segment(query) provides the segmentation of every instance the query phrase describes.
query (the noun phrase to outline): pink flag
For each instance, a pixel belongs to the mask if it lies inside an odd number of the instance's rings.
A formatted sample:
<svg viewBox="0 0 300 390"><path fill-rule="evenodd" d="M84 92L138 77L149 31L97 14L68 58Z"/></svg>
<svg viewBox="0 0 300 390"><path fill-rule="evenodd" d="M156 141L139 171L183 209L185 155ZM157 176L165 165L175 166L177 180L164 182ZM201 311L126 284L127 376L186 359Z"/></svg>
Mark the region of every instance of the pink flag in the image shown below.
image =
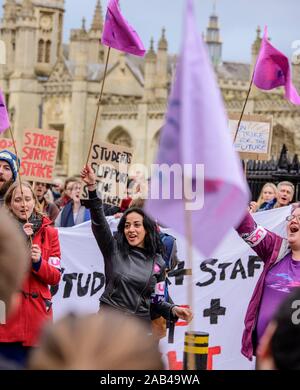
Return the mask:
<svg viewBox="0 0 300 390"><path fill-rule="evenodd" d="M150 186L149 198L146 203L146 211L162 225L172 228L185 236L190 235L193 245L199 249L201 253L207 256L211 255L231 227L237 226L244 215L247 207L249 192L242 170L240 161L234 150L222 98L211 63L208 56L207 50L197 29L192 0L188 0L182 51L177 66L176 75L169 100L166 122L162 130L156 168L152 167L152 176ZM191 221L191 231L187 232L185 220L188 213ZM168 169L173 171L172 175L168 175Z"/></svg>
<svg viewBox="0 0 300 390"><path fill-rule="evenodd" d="M116 49L125 52L139 56L144 56L145 52L144 46L141 40L136 32L129 24L124 18L121 13L119 6L119 0L110 0L108 5L102 38L102 44Z"/></svg>
<svg viewBox="0 0 300 390"><path fill-rule="evenodd" d="M271 90L280 86L285 86L285 98L295 105L300 105L300 97L295 88L292 82L289 62L287 57L271 45L268 39L267 26L265 28L260 50L255 69L253 83L259 88L263 90Z"/></svg>
<svg viewBox="0 0 300 390"><path fill-rule="evenodd" d="M0 134L4 133L11 125L10 124L9 118L5 103L4 97L2 92L0 89Z"/></svg>

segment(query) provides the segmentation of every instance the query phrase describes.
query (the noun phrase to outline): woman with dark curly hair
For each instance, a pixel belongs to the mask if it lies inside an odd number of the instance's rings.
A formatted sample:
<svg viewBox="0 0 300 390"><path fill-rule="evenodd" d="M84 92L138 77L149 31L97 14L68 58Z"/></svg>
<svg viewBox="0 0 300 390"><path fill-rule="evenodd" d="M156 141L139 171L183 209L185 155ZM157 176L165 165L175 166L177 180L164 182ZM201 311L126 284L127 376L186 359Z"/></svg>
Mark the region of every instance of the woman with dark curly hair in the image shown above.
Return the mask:
<svg viewBox="0 0 300 390"><path fill-rule="evenodd" d="M109 307L150 322L152 317L159 315L169 320L180 318L189 322L192 318L192 313L190 309L180 307L165 301L164 293L165 289L165 263L162 257L163 249L156 225L140 208L129 208L123 215L118 226L118 231L114 238L104 216L102 202L97 196L96 189L96 177L90 166L85 166L81 172L81 177L88 187L89 193L89 200L82 201L91 210L92 230L104 258L106 282L105 289L100 299L101 307Z"/></svg>

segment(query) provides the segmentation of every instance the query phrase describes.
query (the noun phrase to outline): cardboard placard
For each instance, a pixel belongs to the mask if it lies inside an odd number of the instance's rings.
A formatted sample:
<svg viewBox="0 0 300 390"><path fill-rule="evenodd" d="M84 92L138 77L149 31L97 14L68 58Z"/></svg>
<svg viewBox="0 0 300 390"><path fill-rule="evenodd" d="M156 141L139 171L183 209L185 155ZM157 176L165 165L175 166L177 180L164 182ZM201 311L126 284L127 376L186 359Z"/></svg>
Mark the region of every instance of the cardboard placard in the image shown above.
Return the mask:
<svg viewBox="0 0 300 390"><path fill-rule="evenodd" d="M266 160L270 159L271 146L272 142L273 122L272 118L258 115L244 115L240 125L235 143L235 149L240 155L241 159ZM229 125L232 137L234 139L240 116L239 114L229 114Z"/></svg>
<svg viewBox="0 0 300 390"><path fill-rule="evenodd" d="M36 129L32 130L25 130L23 136L21 164L20 172L24 180L47 183L51 183L53 180L53 175L56 163L57 152L59 139L59 132L54 130L49 130L45 131L40 129Z"/></svg>
<svg viewBox="0 0 300 390"><path fill-rule="evenodd" d="M95 140L93 145L89 164L97 175L97 189L102 198L103 202L112 205L119 206L122 200L127 197L127 189L128 173L132 160L132 149L128 148L128 147L110 144ZM88 191L87 186L84 186L81 194L81 198L86 199L88 198Z"/></svg>

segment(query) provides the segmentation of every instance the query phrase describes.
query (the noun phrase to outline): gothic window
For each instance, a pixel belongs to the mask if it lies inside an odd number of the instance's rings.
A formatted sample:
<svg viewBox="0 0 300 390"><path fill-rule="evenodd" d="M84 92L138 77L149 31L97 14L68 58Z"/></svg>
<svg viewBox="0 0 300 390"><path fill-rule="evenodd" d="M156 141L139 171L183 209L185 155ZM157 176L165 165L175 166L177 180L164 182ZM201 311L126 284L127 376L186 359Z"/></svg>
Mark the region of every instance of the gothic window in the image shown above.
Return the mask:
<svg viewBox="0 0 300 390"><path fill-rule="evenodd" d="M128 132L121 127L118 127L111 131L111 132L108 137L108 142L116 145L120 145L128 147L132 147L132 139Z"/></svg>
<svg viewBox="0 0 300 390"><path fill-rule="evenodd" d="M49 39L46 43L46 48L45 59L45 63L50 63L51 53L51 42Z"/></svg>
<svg viewBox="0 0 300 390"><path fill-rule="evenodd" d="M57 164L63 164L64 160L64 148L65 126L62 124L51 124L50 127L51 129L56 130L59 132L58 150L57 153Z"/></svg>
<svg viewBox="0 0 300 390"><path fill-rule="evenodd" d="M44 40L40 39L38 45L38 61L39 63L43 63L44 61Z"/></svg>

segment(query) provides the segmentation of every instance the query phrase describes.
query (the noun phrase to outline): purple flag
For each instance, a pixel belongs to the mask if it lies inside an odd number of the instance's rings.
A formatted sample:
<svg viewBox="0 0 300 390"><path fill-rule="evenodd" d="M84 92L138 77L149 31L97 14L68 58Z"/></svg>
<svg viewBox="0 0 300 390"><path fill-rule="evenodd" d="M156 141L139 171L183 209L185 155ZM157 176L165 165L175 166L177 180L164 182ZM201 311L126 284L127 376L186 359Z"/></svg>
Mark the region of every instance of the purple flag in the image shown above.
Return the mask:
<svg viewBox="0 0 300 390"><path fill-rule="evenodd" d="M166 122L162 130L157 162L161 168L153 170L150 186L149 197L146 203L146 211L162 225L172 228L186 237L190 234L194 246L198 248L204 256L210 256L230 228L237 225L245 214L248 202L249 191L244 177L239 159L234 150L222 98L206 48L201 37L197 30L192 0L188 0L187 7L182 51L178 61L176 75L169 100ZM187 233L185 221L188 212L191 222L191 231ZM173 173L174 181L167 173L166 167L173 167ZM169 189L171 195L168 200L166 195Z"/></svg>
<svg viewBox="0 0 300 390"><path fill-rule="evenodd" d="M265 28L260 50L255 69L253 81L256 87L265 90L271 90L280 86L285 86L285 98L295 105L300 105L300 97L295 88L292 82L289 62L287 57L271 45L268 39L267 26Z"/></svg>
<svg viewBox="0 0 300 390"><path fill-rule="evenodd" d="M144 56L145 52L144 46L141 40L136 32L129 24L124 18L121 13L119 6L119 0L110 0L108 5L102 38L102 44L124 52L125 52L139 56Z"/></svg>
<svg viewBox="0 0 300 390"><path fill-rule="evenodd" d="M5 103L4 97L2 92L0 89L0 134L4 133L9 127L10 129L10 122L8 114Z"/></svg>

